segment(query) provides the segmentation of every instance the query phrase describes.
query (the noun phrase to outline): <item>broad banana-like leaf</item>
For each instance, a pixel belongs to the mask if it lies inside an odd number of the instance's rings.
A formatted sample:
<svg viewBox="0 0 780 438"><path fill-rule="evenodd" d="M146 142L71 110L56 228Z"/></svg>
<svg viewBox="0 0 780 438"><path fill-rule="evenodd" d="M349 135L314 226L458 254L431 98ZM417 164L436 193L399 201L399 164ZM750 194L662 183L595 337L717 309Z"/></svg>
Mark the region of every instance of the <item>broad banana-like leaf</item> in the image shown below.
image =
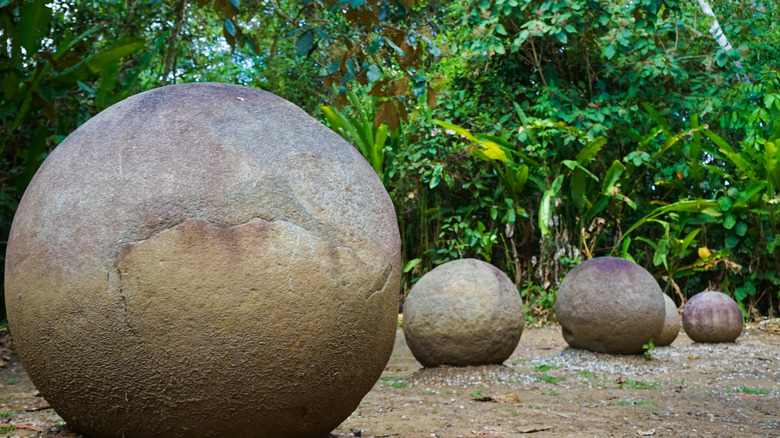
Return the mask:
<svg viewBox="0 0 780 438"><path fill-rule="evenodd" d="M608 170L602 183L602 193L605 195L610 196L623 173L626 167L618 160L614 160L612 164Z"/></svg>
<svg viewBox="0 0 780 438"><path fill-rule="evenodd" d="M775 188L780 188L780 149L775 142L766 140L765 145L765 168L768 181L772 183Z"/></svg>
<svg viewBox="0 0 780 438"><path fill-rule="evenodd" d="M87 66L92 72L97 73L110 66L115 62L143 48L146 44L145 40L141 38L128 36L120 39L105 49L87 60Z"/></svg>
<svg viewBox="0 0 780 438"><path fill-rule="evenodd" d="M747 176L751 179L756 179L752 169L751 163L744 159L740 154L736 153L730 145L721 137L708 129L704 129L704 134L717 145L720 152L728 159L740 170L742 174Z"/></svg>
<svg viewBox="0 0 780 438"><path fill-rule="evenodd" d="M483 156L491 160L496 160L502 162L502 163L507 161L507 155L505 151L496 143L491 141L480 141L477 146L472 146L469 150L472 154L480 158Z"/></svg>
<svg viewBox="0 0 780 438"><path fill-rule="evenodd" d="M47 28L52 16L52 11L47 5L47 0L34 0L23 3L20 12L18 32L18 41L20 44L30 56L38 51L41 45L41 41L46 34ZM4 38L9 38L5 35Z"/></svg>
<svg viewBox="0 0 780 438"><path fill-rule="evenodd" d="M479 143L476 137L473 136L469 131L464 128L454 124L449 123L439 120L433 120L433 122L462 136L472 141L472 142Z"/></svg>
<svg viewBox="0 0 780 438"><path fill-rule="evenodd" d="M607 141L605 137L599 136L592 140L578 153L576 157L576 161L583 166L589 163L597 154Z"/></svg>
<svg viewBox="0 0 780 438"><path fill-rule="evenodd" d="M581 212L584 208L587 202L587 184L585 172L578 167L572 174L570 181L570 184L572 200L577 210Z"/></svg>
<svg viewBox="0 0 780 438"><path fill-rule="evenodd" d="M653 120L661 127L664 133L668 138L673 136L672 132L671 127L650 103L643 102L642 105L648 113Z"/></svg>
<svg viewBox="0 0 780 438"><path fill-rule="evenodd" d="M718 202L712 200L698 199L686 199L688 200L683 200L657 208L635 223L626 231L621 239L627 236L636 229L645 223L651 221L664 214L671 212L680 212L705 213L707 209L718 207Z"/></svg>
<svg viewBox="0 0 780 438"><path fill-rule="evenodd" d="M525 154L519 151L515 146L515 145L503 138L486 134L477 134L476 137L481 141L489 140L494 142L504 149L504 150L509 152L508 159L511 159L512 156L517 156L524 162L533 167L536 168L540 167L539 162L529 157Z"/></svg>

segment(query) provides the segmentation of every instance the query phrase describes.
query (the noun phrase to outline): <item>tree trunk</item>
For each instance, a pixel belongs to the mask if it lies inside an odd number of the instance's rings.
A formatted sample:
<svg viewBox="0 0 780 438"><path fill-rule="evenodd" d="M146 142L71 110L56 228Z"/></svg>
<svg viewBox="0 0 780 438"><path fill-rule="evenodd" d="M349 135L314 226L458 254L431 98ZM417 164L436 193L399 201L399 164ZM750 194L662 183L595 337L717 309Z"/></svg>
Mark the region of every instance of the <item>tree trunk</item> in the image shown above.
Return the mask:
<svg viewBox="0 0 780 438"><path fill-rule="evenodd" d="M712 8L707 0L698 0L701 9L704 14L713 18L713 23L709 29L710 33L720 47L727 52L731 51L733 48L725 34ZM749 79L746 75L743 79L738 72L736 77L746 83L750 83ZM744 69L740 61L738 59L735 63L739 70L744 71Z"/></svg>

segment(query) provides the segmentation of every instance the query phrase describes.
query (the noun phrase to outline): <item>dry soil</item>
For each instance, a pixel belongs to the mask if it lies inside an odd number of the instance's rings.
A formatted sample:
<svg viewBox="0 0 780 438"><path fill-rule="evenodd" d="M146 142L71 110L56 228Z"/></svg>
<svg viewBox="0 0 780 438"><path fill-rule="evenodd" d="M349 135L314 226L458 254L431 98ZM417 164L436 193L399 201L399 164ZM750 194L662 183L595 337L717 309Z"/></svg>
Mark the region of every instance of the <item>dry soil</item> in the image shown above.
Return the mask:
<svg viewBox="0 0 780 438"><path fill-rule="evenodd" d="M620 437L643 436L666 437L780 437L780 320L775 319L749 325L734 344L696 344L682 332L671 346L655 348L650 357L601 354L567 347L557 326L526 329L514 354L502 365L423 369L410 352L399 328L393 354L382 376L351 416L332 432L332 437L562 437ZM37 393L13 351L7 335L0 352L3 362L0 373L0 437L78 438Z"/></svg>

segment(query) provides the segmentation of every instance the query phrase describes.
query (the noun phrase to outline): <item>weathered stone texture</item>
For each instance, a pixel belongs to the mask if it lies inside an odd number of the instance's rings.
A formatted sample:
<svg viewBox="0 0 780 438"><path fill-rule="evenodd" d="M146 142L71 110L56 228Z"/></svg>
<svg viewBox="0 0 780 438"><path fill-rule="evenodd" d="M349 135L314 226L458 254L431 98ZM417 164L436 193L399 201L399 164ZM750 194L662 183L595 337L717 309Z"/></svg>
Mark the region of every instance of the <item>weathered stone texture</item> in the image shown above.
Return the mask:
<svg viewBox="0 0 780 438"><path fill-rule="evenodd" d="M414 285L404 304L403 328L406 341L415 358L426 367L444 365L463 366L501 363L509 357L517 346L524 327L524 315L522 301L515 286L503 272L488 263L474 259L463 259L445 263L427 273Z"/></svg>
<svg viewBox="0 0 780 438"><path fill-rule="evenodd" d="M607 353L631 354L642 353L644 344L653 339L657 339L663 328L666 314L663 294L656 280L642 267L625 259L610 257L601 257L582 262L567 274L560 285L555 304L556 317L561 325L564 339L572 347Z"/></svg>
<svg viewBox="0 0 780 438"><path fill-rule="evenodd" d="M292 104L268 92L224 84L190 84L165 87L133 96L105 110L70 135L43 164L23 198L13 224L6 259L6 296L10 326L25 368L42 394L70 425L90 437L163 437L322 436L334 428L352 412L380 375L393 347L400 276L400 242L393 205L375 173L355 148Z"/></svg>
<svg viewBox="0 0 780 438"><path fill-rule="evenodd" d="M671 297L665 294L663 295L665 303L666 314L664 326L661 333L656 340L655 338L653 343L657 346L667 346L673 343L679 334L681 326L681 318L680 313Z"/></svg>
<svg viewBox="0 0 780 438"><path fill-rule="evenodd" d="M733 342L740 336L743 328L743 318L742 313L736 301L724 293L717 291L704 291L695 295L688 300L683 310L682 317L682 323L686 334L695 342L708 343Z"/></svg>

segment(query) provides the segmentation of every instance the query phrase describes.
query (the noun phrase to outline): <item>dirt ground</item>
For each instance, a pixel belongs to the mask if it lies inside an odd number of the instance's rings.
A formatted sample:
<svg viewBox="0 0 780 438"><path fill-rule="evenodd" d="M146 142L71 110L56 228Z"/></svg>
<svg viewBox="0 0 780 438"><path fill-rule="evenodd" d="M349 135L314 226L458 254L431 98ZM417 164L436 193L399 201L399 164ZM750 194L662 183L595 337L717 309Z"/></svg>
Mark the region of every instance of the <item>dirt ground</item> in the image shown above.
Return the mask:
<svg viewBox="0 0 780 438"><path fill-rule="evenodd" d="M568 348L557 326L526 329L515 352L503 365L456 368L424 369L412 356L399 329L393 354L382 376L352 415L333 431L331 437L561 437L618 437L641 436L668 437L780 437L780 320L775 319L749 325L734 344L695 344L683 332L671 346L654 348L651 360L642 356L616 356ZM2 363L0 371L0 437L77 438L36 391L8 344L0 339Z"/></svg>

